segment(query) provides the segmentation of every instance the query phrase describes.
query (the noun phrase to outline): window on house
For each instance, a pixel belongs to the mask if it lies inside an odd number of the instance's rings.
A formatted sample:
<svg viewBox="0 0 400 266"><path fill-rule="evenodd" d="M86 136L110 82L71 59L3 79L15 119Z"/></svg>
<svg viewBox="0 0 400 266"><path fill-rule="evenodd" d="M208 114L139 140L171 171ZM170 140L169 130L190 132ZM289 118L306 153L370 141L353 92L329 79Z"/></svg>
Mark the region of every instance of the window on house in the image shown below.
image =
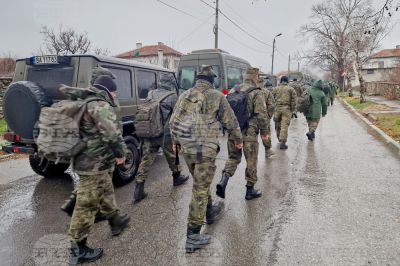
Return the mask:
<svg viewBox="0 0 400 266"><path fill-rule="evenodd" d="M368 69L367 72L367 74L374 74L374 69Z"/></svg>
<svg viewBox="0 0 400 266"><path fill-rule="evenodd" d="M138 70L137 73L137 79L139 98L142 99L146 99L149 91L155 89L156 89L156 73L151 71Z"/></svg>

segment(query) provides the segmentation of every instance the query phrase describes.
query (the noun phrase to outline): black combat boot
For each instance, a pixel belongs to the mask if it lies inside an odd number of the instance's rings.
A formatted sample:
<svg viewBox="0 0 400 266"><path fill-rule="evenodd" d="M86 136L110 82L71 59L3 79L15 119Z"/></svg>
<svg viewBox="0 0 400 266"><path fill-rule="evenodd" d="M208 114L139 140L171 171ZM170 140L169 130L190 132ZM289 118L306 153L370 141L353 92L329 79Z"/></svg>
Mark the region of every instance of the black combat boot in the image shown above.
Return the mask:
<svg viewBox="0 0 400 266"><path fill-rule="evenodd" d="M307 132L306 135L308 139L308 140L312 141L313 140L312 136L312 132Z"/></svg>
<svg viewBox="0 0 400 266"><path fill-rule="evenodd" d="M258 198L262 196L262 193L258 190L254 189L254 186L250 185L246 185L246 194L245 199L248 200L252 200Z"/></svg>
<svg viewBox="0 0 400 266"><path fill-rule="evenodd" d="M202 248L209 244L210 244L211 240L211 236L210 236L206 234L200 234L201 225L200 227L189 229L188 227L187 234L187 238L185 248L187 253L193 253L194 251Z"/></svg>
<svg viewBox="0 0 400 266"><path fill-rule="evenodd" d="M288 144L287 146L285 142L281 142L280 147L281 150L285 150L288 149Z"/></svg>
<svg viewBox="0 0 400 266"><path fill-rule="evenodd" d="M216 186L216 195L224 199L225 197L225 193L226 187L228 183L230 177L225 173L223 173L220 181Z"/></svg>
<svg viewBox="0 0 400 266"><path fill-rule="evenodd" d="M103 249L99 248L92 249L86 245L87 240L85 239L75 244L76 243L71 243L70 254L70 265L74 265L83 263L88 262L93 262L101 258L103 254Z"/></svg>
<svg viewBox="0 0 400 266"><path fill-rule="evenodd" d="M62 206L61 205L61 210L68 214L68 216L72 216L73 212L76 202L76 196L75 194L71 194L69 200L68 198Z"/></svg>
<svg viewBox="0 0 400 266"><path fill-rule="evenodd" d="M138 203L139 202L142 200L147 197L147 193L145 193L144 188L144 182L140 182L142 183L136 183L136 186L134 192L134 203Z"/></svg>
<svg viewBox="0 0 400 266"><path fill-rule="evenodd" d="M221 202L219 202L215 204L211 204L213 203L207 205L206 216L206 224L212 224L220 218L222 213L223 207L223 203Z"/></svg>
<svg viewBox="0 0 400 266"><path fill-rule="evenodd" d="M111 230L112 235L115 236L119 235L128 225L130 218L128 215L121 215L118 213L117 213L108 220Z"/></svg>
<svg viewBox="0 0 400 266"><path fill-rule="evenodd" d="M181 175L181 173L179 172L174 172L173 175L173 186L179 186L185 183L189 178L189 176L185 175Z"/></svg>
<svg viewBox="0 0 400 266"><path fill-rule="evenodd" d="M315 138L315 132L314 130L311 134L312 140L316 139Z"/></svg>

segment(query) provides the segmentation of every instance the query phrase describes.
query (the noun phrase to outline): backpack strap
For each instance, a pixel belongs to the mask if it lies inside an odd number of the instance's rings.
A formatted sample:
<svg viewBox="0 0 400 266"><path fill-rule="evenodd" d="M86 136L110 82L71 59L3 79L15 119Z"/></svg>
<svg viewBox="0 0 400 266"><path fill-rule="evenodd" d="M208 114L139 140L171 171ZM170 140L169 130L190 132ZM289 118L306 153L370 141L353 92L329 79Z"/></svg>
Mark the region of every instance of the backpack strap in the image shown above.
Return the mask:
<svg viewBox="0 0 400 266"><path fill-rule="evenodd" d="M246 92L248 94L249 94L254 91L256 90L260 90L262 88L256 87L251 87L253 88L249 88Z"/></svg>
<svg viewBox="0 0 400 266"><path fill-rule="evenodd" d="M160 103L170 96L174 95L176 93L173 92L169 92L171 93L168 93L162 97L161 97L157 100L156 101L156 102Z"/></svg>

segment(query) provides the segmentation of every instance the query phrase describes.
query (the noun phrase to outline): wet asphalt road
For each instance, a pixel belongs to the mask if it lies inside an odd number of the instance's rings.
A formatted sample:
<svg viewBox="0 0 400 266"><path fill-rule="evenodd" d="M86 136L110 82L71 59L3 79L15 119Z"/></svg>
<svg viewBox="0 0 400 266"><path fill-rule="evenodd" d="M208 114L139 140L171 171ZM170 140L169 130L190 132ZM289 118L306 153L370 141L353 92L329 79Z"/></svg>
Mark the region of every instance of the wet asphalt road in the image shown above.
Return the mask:
<svg viewBox="0 0 400 266"><path fill-rule="evenodd" d="M117 200L122 211L131 214L131 227L119 237L111 238L107 222L96 224L92 230L89 240L91 246L102 246L105 251L104 257L94 265L326 265L400 265L400 159L383 144L368 132L366 128L337 102L318 128L316 141L312 143L305 138L306 123L303 117L293 121L290 128L289 151L278 151L275 136L273 140L275 155L268 160L264 160L264 147L259 150L259 182L256 186L263 190L263 198L249 202L245 200L244 162L228 185L224 216L215 225L205 227L205 231L214 236L214 241L209 249L189 255L185 254L183 248L192 181L185 186L173 188L167 165L162 157L158 157L146 185L149 197L135 206L131 202L133 184L116 189ZM58 208L68 196L75 183L68 175L52 179L44 179L34 174L13 181L0 183L0 265L65 265L65 252L68 241L66 235L69 219ZM213 193L227 154L224 146L219 156L217 174L212 186ZM0 163L1 173L7 172L10 163ZM26 171L26 161L20 161L17 171Z"/></svg>

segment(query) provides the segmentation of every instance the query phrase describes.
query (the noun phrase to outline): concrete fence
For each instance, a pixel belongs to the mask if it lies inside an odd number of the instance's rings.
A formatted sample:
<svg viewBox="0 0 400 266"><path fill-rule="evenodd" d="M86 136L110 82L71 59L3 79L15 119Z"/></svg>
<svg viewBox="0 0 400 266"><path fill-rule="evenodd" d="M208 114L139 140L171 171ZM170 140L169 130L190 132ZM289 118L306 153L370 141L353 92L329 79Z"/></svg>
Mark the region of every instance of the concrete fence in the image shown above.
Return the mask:
<svg viewBox="0 0 400 266"><path fill-rule="evenodd" d="M3 110L2 106L3 106L2 100L6 89L9 84L11 83L12 79L13 78L7 77L0 77L0 119L3 118Z"/></svg>
<svg viewBox="0 0 400 266"><path fill-rule="evenodd" d="M400 84L396 83L388 82L367 82L367 94L370 95L378 95L383 96L388 99L391 100L400 99Z"/></svg>

